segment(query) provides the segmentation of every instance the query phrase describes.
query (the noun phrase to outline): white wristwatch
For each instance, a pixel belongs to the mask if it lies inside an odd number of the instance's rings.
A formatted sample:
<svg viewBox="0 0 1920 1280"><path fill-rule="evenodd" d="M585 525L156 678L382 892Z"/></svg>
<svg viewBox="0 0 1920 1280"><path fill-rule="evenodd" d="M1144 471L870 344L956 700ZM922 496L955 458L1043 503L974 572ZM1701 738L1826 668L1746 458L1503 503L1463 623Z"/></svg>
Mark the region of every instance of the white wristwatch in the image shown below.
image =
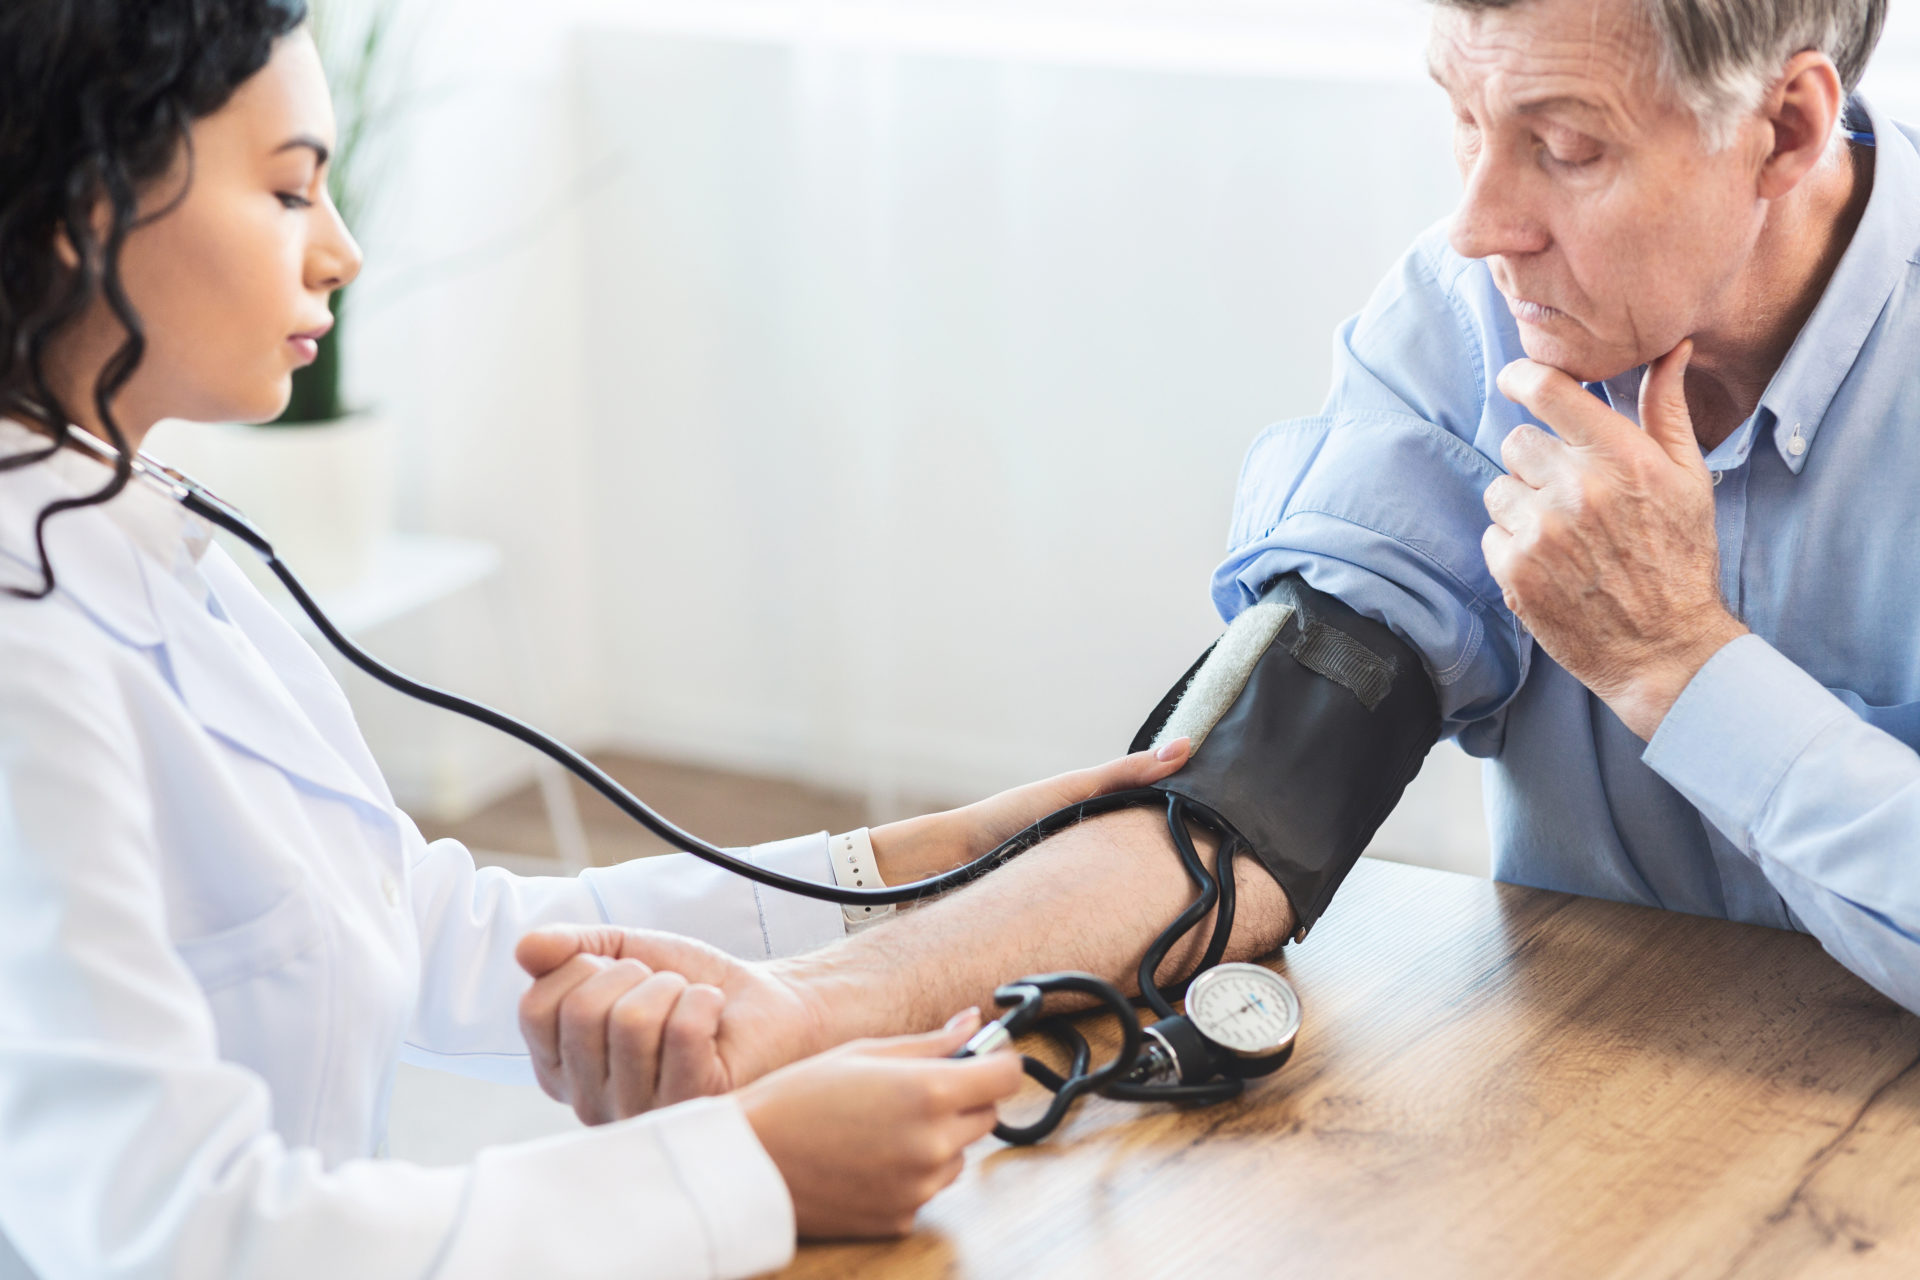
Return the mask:
<svg viewBox="0 0 1920 1280"><path fill-rule="evenodd" d="M871 845L869 829L864 827L845 834L832 836L829 841L830 866L835 884L842 888L872 889L886 887L878 871L877 860ZM847 905L842 907L848 934L871 926L892 913L893 905Z"/></svg>

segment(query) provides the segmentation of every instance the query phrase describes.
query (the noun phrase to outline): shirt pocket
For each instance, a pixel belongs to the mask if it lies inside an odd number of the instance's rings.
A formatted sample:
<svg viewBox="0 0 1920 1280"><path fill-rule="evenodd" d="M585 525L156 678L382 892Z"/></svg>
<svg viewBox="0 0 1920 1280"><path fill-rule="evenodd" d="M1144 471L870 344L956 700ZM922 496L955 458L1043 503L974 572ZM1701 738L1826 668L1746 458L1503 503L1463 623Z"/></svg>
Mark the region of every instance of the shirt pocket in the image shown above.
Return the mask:
<svg viewBox="0 0 1920 1280"><path fill-rule="evenodd" d="M209 994L275 971L319 948L324 937L318 914L304 891L293 887L264 912L242 923L194 938L174 941L175 950L194 974L203 990Z"/></svg>

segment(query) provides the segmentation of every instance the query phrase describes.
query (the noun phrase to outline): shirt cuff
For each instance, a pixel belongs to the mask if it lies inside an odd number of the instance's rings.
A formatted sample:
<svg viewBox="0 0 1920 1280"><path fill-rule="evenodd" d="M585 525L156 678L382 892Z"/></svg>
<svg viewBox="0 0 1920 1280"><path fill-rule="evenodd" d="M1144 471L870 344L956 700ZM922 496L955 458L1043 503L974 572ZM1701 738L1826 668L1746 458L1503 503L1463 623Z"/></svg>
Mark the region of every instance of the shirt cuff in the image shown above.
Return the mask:
<svg viewBox="0 0 1920 1280"><path fill-rule="evenodd" d="M1669 711L1643 753L1642 760L1700 810L1702 815L1746 853L1753 853L1753 833L1786 774L1816 737L1833 723L1851 714L1840 700L1760 637L1746 634L1723 647L1694 676Z"/></svg>
<svg viewBox="0 0 1920 1280"><path fill-rule="evenodd" d="M793 1258L795 1215L787 1186L733 1098L714 1098L685 1103L624 1122L481 1152L474 1162L467 1203L438 1273L449 1276L500 1277L520 1276L581 1277L621 1274L730 1280L778 1270Z"/></svg>

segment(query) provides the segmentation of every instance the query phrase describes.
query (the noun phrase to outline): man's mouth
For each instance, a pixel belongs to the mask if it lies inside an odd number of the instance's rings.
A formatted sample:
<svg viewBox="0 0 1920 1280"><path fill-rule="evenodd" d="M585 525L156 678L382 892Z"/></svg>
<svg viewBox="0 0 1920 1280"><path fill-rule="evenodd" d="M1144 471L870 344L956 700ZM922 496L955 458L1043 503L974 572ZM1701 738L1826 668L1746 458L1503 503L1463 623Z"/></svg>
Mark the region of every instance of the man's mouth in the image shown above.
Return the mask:
<svg viewBox="0 0 1920 1280"><path fill-rule="evenodd" d="M1539 302L1508 296L1506 300L1510 312L1516 320L1523 324L1544 325L1556 320L1565 318L1565 313Z"/></svg>

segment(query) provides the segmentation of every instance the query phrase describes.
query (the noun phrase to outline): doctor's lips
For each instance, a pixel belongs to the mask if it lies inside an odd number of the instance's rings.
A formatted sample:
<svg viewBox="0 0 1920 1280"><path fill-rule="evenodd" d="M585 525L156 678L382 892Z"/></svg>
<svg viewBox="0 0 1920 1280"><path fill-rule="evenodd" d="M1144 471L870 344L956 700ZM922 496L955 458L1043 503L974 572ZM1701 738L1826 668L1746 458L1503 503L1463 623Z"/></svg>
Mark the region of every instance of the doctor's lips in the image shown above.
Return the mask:
<svg viewBox="0 0 1920 1280"><path fill-rule="evenodd" d="M317 359L320 340L330 331L334 323L330 316L324 323L311 330L291 335L288 340L295 350L301 364L311 364Z"/></svg>

